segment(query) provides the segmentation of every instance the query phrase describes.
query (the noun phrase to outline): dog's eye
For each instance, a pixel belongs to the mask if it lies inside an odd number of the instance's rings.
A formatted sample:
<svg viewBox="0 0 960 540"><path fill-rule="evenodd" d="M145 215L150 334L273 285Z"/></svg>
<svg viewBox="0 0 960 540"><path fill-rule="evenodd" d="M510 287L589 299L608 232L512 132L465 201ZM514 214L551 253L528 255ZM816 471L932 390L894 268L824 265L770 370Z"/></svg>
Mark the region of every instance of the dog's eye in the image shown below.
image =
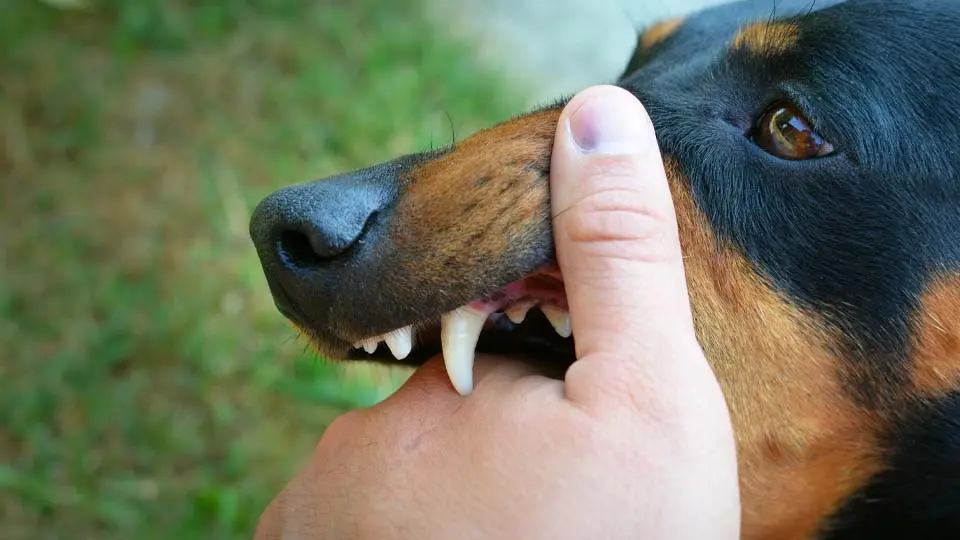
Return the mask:
<svg viewBox="0 0 960 540"><path fill-rule="evenodd" d="M755 144L769 153L778 157L789 160L804 160L827 155L833 152L834 147L812 128L811 123L794 106L780 104L768 109L760 118L754 129L752 138Z"/></svg>

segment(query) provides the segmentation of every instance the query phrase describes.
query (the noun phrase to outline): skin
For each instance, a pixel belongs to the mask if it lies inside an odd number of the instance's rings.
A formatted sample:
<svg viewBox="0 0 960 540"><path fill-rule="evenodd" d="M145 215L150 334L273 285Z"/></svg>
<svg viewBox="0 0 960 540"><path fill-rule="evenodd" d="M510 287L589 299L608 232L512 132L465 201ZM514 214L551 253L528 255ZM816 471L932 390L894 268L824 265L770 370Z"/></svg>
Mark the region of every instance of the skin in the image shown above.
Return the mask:
<svg viewBox="0 0 960 540"><path fill-rule="evenodd" d="M477 357L475 392L463 398L450 388L439 357L426 362L396 394L374 407L345 414L325 431L311 460L264 511L256 535L257 539L362 538L697 539L738 539L740 511L734 438L726 404L694 333L673 203L651 123L642 105L625 90L605 86L587 89L568 103L558 124L551 166L551 191L557 252L576 337L576 360L562 381L542 377L524 362L488 356Z"/></svg>

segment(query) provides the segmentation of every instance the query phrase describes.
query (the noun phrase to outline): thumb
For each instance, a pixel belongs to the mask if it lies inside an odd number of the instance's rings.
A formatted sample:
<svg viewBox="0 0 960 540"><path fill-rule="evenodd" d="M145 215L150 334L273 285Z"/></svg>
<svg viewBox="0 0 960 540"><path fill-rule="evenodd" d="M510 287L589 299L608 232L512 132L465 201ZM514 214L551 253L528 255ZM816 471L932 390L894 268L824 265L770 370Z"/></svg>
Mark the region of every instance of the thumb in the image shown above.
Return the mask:
<svg viewBox="0 0 960 540"><path fill-rule="evenodd" d="M636 391L655 380L663 381L662 373L656 373L666 361L675 362L680 351L697 351L687 290L673 202L651 120L640 102L624 89L600 85L581 92L566 105L558 124L551 166L551 189L556 249L571 316L578 360L568 374L568 383L573 372L603 373L604 381Z"/></svg>

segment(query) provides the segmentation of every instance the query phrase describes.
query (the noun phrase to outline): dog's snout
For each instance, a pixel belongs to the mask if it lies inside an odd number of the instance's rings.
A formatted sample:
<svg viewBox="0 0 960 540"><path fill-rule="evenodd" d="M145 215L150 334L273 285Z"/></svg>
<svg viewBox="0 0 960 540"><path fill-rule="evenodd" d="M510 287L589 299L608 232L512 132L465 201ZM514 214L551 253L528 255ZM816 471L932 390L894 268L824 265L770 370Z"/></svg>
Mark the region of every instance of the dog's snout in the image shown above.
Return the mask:
<svg viewBox="0 0 960 540"><path fill-rule="evenodd" d="M325 179L280 189L261 201L251 215L250 234L275 303L281 312L299 326L317 332L329 328L338 317L335 307L351 301L345 295L358 294L349 284L369 279L379 271L384 253L389 252L387 226L404 175L416 161L411 157L402 157L386 163ZM341 338L328 334L327 342Z"/></svg>

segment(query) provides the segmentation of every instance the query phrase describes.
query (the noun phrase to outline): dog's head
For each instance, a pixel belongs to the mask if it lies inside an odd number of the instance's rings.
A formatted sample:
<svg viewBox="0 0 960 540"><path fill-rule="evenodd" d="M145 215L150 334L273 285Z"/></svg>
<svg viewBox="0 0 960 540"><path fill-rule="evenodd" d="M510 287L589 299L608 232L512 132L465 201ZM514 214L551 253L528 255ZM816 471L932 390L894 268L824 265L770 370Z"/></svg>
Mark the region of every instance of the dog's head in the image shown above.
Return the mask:
<svg viewBox="0 0 960 540"><path fill-rule="evenodd" d="M947 0L744 1L653 26L643 33L620 84L641 99L655 124L674 198L698 338L724 390L734 422L740 459L745 538L871 537L895 532L960 531L960 419L960 358L960 122L960 5ZM260 204L250 228L277 306L327 358L419 364L441 351L440 321L451 328L447 355L467 358L473 346L487 353L518 353L554 364L560 373L574 360L561 277L555 267L547 174L561 102L480 132L451 148L403 157L363 170L278 191Z"/></svg>

